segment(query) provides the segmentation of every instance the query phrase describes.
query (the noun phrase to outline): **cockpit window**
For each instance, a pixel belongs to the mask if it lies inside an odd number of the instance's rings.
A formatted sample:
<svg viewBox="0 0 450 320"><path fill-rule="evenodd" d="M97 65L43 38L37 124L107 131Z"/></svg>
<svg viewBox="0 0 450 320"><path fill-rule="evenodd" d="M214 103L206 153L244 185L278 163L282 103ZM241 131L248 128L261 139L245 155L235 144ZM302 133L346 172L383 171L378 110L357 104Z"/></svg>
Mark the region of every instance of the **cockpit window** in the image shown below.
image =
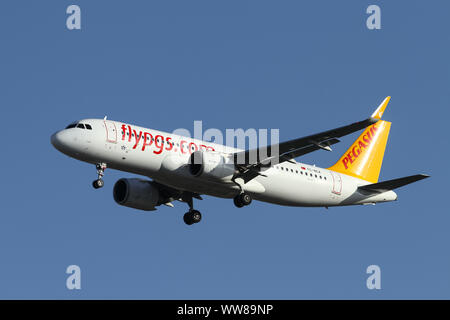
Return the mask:
<svg viewBox="0 0 450 320"><path fill-rule="evenodd" d="M66 128L66 129L75 128L77 124L75 123L71 123L73 124L69 124Z"/></svg>
<svg viewBox="0 0 450 320"><path fill-rule="evenodd" d="M76 123L72 123L67 126L66 129L74 128L78 128L92 130L92 126L90 124L86 124L80 123L74 122Z"/></svg>

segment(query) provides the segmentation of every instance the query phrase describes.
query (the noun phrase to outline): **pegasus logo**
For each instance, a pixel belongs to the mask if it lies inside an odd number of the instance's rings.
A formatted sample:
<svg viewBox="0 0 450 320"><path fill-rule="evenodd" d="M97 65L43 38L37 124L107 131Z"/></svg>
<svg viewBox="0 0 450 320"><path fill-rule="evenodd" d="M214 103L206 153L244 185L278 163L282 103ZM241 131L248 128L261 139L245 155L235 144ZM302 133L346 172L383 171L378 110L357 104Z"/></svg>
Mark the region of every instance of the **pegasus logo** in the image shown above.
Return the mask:
<svg viewBox="0 0 450 320"><path fill-rule="evenodd" d="M348 169L349 164L353 164L363 151L368 148L372 141L378 128L374 125L378 124L376 123L371 126L371 127L367 129L365 134L364 134L355 142L353 146L347 154L342 160L342 164L343 164L345 169Z"/></svg>

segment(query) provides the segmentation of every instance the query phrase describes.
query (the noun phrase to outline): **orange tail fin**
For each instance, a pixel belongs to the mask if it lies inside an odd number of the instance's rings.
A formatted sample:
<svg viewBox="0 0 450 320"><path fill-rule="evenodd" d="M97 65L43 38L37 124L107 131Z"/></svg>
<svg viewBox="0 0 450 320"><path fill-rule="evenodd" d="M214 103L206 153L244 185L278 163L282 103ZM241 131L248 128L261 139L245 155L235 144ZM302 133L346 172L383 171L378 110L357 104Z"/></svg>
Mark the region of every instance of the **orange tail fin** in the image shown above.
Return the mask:
<svg viewBox="0 0 450 320"><path fill-rule="evenodd" d="M364 132L359 137L339 160L339 161L328 169L331 170L356 177L373 183L378 182L379 175L390 129L391 123L389 122L380 120L376 123L366 128Z"/></svg>
<svg viewBox="0 0 450 320"><path fill-rule="evenodd" d="M391 123L386 121L381 120L366 128L364 131L340 159L338 162L328 169L334 171L362 179L374 183L378 182L381 167L389 133L391 125ZM387 97L371 117L380 119L386 107L390 97Z"/></svg>

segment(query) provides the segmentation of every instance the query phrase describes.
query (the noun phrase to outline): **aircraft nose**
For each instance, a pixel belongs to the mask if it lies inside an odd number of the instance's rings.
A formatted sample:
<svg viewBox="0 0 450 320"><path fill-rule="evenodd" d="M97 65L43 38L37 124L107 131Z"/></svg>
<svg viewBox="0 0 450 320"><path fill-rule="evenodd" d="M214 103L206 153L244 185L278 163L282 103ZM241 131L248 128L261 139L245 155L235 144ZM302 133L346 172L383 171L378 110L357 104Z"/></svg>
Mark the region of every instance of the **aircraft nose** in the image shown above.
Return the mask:
<svg viewBox="0 0 450 320"><path fill-rule="evenodd" d="M67 135L64 129L53 134L50 139L52 144L56 149L61 151L65 146L67 146L68 141L67 140Z"/></svg>
<svg viewBox="0 0 450 320"><path fill-rule="evenodd" d="M60 146L61 142L60 133L59 131L57 132L52 135L51 136L51 143L55 148L59 148L57 147Z"/></svg>

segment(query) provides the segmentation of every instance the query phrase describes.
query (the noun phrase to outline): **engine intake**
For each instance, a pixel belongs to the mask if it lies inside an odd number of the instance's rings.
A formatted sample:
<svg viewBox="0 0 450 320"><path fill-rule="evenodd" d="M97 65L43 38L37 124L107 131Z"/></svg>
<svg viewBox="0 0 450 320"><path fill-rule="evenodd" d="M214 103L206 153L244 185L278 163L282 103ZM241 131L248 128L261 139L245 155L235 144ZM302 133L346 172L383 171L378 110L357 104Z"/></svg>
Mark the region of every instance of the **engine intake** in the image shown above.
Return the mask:
<svg viewBox="0 0 450 320"><path fill-rule="evenodd" d="M121 178L115 184L113 190L113 196L115 201L120 205L137 209L149 211L156 210L156 206L160 205L160 193L158 188L153 185L151 181L134 178L129 179Z"/></svg>
<svg viewBox="0 0 450 320"><path fill-rule="evenodd" d="M209 151L196 151L191 154L189 161L189 170L190 174L196 177L204 177L212 179L221 179L229 176L234 174L236 170L232 163L227 163L226 158L221 154L217 152Z"/></svg>

